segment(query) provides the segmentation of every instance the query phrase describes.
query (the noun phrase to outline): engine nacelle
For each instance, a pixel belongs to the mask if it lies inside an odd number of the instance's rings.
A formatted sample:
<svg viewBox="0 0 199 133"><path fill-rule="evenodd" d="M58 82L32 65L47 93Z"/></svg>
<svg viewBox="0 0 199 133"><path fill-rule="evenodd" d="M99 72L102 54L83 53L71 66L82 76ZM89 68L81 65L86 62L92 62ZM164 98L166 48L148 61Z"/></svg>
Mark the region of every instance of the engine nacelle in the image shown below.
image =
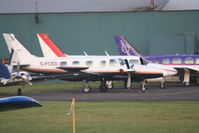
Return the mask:
<svg viewBox="0 0 199 133"><path fill-rule="evenodd" d="M11 76L12 80L19 79L21 79L25 81L31 81L32 79L29 73L24 71L19 71L21 72L15 72L11 74Z"/></svg>

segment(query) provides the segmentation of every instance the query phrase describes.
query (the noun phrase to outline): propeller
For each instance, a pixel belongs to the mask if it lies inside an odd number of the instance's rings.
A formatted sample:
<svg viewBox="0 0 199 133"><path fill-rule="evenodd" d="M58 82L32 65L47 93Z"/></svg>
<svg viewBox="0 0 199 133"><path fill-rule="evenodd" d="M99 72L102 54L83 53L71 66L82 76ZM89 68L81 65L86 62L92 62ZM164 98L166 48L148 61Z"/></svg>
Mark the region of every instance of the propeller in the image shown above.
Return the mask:
<svg viewBox="0 0 199 133"><path fill-rule="evenodd" d="M20 71L20 63L18 60L17 65L17 69L15 73L12 73L12 80L19 79L20 79L29 84L32 85L32 83L30 82L32 79L29 73L24 71Z"/></svg>

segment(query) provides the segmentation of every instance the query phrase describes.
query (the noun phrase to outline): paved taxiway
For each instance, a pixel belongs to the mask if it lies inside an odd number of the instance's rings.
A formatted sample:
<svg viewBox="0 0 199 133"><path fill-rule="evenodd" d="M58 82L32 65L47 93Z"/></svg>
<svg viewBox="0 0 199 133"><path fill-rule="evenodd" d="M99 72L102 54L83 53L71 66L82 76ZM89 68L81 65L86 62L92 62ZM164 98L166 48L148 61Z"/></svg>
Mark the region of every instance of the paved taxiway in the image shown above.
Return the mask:
<svg viewBox="0 0 199 133"><path fill-rule="evenodd" d="M184 87L181 85L168 85L166 89L161 89L156 85L151 85L146 87L148 87L148 92L144 93L140 93L139 91L139 87L137 85L130 93L128 90L121 87L113 89L103 93L99 92L98 88L94 88L91 93L82 93L81 89L70 90L58 91L51 92L33 93L28 94L26 95L41 101L67 101L73 99L71 98L75 98L79 101L199 101L199 86Z"/></svg>

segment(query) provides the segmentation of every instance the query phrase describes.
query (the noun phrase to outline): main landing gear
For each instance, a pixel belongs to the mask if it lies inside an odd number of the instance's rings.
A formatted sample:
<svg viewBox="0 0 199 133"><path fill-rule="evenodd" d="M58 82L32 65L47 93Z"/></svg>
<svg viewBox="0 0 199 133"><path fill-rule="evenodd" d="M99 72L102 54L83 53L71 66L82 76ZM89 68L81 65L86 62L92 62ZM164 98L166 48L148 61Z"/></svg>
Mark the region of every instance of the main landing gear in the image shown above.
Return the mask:
<svg viewBox="0 0 199 133"><path fill-rule="evenodd" d="M147 92L147 88L145 86L146 82L144 81L139 83L141 83L140 93L141 92ZM127 84L128 81L124 81L124 87L128 89L128 91L132 91L132 84Z"/></svg>
<svg viewBox="0 0 199 133"><path fill-rule="evenodd" d="M112 81L107 81L103 79L101 82L100 87L99 88L101 92L105 92L109 89L113 89L114 86Z"/></svg>
<svg viewBox="0 0 199 133"><path fill-rule="evenodd" d="M185 87L189 87L190 85L190 70L186 69L184 71L184 78L183 83Z"/></svg>
<svg viewBox="0 0 199 133"><path fill-rule="evenodd" d="M101 79L101 83L99 88L101 92L105 92L109 89L113 89L114 87L113 82L112 81L108 81L103 79L102 81ZM91 90L91 88L88 84L88 80L83 80L83 92L85 93L89 93Z"/></svg>

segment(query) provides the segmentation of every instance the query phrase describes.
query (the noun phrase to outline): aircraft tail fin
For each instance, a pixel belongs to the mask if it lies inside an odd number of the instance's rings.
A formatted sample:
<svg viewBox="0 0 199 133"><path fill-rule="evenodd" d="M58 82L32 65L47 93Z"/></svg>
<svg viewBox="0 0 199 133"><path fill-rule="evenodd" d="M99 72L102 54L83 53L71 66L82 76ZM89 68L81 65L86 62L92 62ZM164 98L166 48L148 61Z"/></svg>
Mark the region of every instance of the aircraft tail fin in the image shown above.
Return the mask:
<svg viewBox="0 0 199 133"><path fill-rule="evenodd" d="M66 56L55 44L48 36L47 34L39 33L37 34L39 41L44 57L66 57Z"/></svg>
<svg viewBox="0 0 199 133"><path fill-rule="evenodd" d="M22 44L16 39L14 34L11 34L3 33L4 38L8 47L10 53L12 52L12 48L16 54L15 60L15 62L17 58L19 62L20 59L20 61L25 60L29 60L35 57L35 56L30 53L25 47L23 44Z"/></svg>
<svg viewBox="0 0 199 133"><path fill-rule="evenodd" d="M119 55L126 55L130 56L131 55L138 56L142 56L132 45L131 43L122 36L117 35L116 34L115 39L119 53L121 54Z"/></svg>

